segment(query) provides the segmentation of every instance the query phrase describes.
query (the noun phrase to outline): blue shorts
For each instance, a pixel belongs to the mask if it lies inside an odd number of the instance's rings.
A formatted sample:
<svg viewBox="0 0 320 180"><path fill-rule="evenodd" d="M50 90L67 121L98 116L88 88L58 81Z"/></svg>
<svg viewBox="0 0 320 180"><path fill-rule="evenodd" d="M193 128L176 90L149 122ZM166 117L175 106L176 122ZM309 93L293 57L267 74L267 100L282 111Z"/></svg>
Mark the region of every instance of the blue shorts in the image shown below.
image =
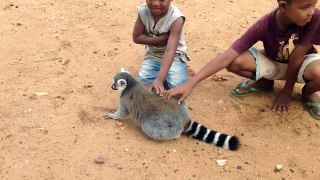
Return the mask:
<svg viewBox="0 0 320 180"><path fill-rule="evenodd" d="M167 74L166 79L165 79L167 84L170 89L176 87L185 83L188 79L187 64L183 61L179 59L175 59L172 64ZM138 80L141 84L146 85L151 85L155 79L160 70L161 62L158 61L151 58L145 58L142 62L141 68L139 73L138 76Z"/></svg>

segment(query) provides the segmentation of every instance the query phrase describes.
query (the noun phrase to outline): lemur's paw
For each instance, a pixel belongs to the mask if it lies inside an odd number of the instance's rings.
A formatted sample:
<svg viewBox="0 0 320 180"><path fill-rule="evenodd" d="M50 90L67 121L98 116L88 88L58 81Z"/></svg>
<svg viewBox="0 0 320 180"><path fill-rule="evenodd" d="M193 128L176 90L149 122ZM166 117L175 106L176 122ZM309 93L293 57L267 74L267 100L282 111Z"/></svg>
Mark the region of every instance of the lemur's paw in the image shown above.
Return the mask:
<svg viewBox="0 0 320 180"><path fill-rule="evenodd" d="M114 114L106 112L103 116L106 120L109 119L114 119L113 116L114 118Z"/></svg>
<svg viewBox="0 0 320 180"><path fill-rule="evenodd" d="M121 118L117 117L115 113L111 113L107 112L102 116L107 120L108 119L119 119Z"/></svg>

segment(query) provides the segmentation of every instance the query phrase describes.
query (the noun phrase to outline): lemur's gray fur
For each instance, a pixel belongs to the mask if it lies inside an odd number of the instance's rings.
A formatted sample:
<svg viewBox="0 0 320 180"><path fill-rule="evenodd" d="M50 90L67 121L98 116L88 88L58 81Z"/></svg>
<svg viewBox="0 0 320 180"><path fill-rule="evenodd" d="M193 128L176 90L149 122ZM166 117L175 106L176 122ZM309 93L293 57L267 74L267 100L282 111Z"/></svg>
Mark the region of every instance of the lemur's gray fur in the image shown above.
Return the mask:
<svg viewBox="0 0 320 180"><path fill-rule="evenodd" d="M185 101L178 105L177 103L177 99L168 100L155 94L154 92L149 91L132 77L126 69L122 68L120 73L117 74L114 78L114 82L112 86L112 89L121 91L120 104L117 111L114 113L107 112L104 116L105 119L115 119L119 120L129 115L134 119L137 124L141 126L143 132L151 138L158 141L176 139L183 133L185 133L189 136L196 139L205 141L206 142L225 149L237 150L239 142L237 137L219 133L215 131L210 130L189 118L189 114L188 107Z"/></svg>

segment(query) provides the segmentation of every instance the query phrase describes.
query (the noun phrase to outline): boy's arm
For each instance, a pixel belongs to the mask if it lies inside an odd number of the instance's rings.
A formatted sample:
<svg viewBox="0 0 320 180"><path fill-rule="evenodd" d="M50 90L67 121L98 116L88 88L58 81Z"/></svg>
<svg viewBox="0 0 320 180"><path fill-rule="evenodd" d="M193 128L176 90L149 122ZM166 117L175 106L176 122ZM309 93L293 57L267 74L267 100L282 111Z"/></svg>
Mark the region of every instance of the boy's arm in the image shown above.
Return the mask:
<svg viewBox="0 0 320 180"><path fill-rule="evenodd" d="M158 94L163 95L164 95L165 89L164 91L163 83L168 72L171 66L174 59L174 56L176 52L179 43L180 37L181 32L183 27L184 21L182 17L180 17L174 21L171 25L170 29L170 33L167 45L164 53L159 72L156 78L153 83L153 87L150 87L155 89Z"/></svg>
<svg viewBox="0 0 320 180"><path fill-rule="evenodd" d="M138 16L135 23L133 31L133 41L138 44L149 45L159 45L166 44L168 40L169 34L163 34L159 36L155 36L155 37L147 35L145 31L145 27L141 20L140 15L138 15Z"/></svg>
<svg viewBox="0 0 320 180"><path fill-rule="evenodd" d="M305 54L309 51L312 46L313 45L297 45L291 54L289 58L289 61L287 73L287 78L284 87L281 91L277 96L274 103L273 107L273 111L281 112L285 112L288 111L288 107L293 90L295 84L297 80L297 76L299 72L299 70L304 60L304 58Z"/></svg>
<svg viewBox="0 0 320 180"><path fill-rule="evenodd" d="M230 48L223 52L223 53L219 54L214 58L197 73L184 84L173 89L169 90L166 96L167 99L171 99L171 97L178 95L182 97L178 100L178 104L179 104L187 98L191 92L194 87L203 80L208 77L216 73L224 68L225 68L235 60L239 55L235 50L230 47Z"/></svg>

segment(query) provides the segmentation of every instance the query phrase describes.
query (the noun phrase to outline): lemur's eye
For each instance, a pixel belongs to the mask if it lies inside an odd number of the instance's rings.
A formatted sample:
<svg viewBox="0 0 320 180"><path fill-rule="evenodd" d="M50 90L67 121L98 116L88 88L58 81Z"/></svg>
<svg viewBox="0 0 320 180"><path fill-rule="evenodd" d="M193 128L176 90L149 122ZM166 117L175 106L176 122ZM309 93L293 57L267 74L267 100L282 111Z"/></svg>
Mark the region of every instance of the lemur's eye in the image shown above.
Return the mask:
<svg viewBox="0 0 320 180"><path fill-rule="evenodd" d="M126 81L123 79L121 79L117 81L117 84L120 86L126 86Z"/></svg>

